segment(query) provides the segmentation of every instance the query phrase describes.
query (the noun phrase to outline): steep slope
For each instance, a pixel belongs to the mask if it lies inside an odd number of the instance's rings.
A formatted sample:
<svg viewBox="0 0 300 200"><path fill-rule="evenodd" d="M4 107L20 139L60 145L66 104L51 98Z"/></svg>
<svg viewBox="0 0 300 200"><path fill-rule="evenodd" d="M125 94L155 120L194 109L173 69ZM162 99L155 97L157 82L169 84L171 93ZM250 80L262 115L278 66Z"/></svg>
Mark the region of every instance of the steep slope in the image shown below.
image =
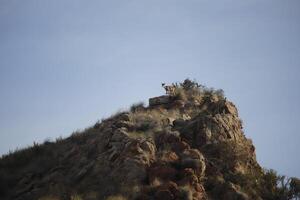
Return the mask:
<svg viewBox="0 0 300 200"><path fill-rule="evenodd" d="M276 189L276 182L270 185L269 176L258 164L255 157L255 149L251 141L245 137L236 107L224 97L222 91L209 89L189 80L185 80L182 84L173 86L175 91L166 96L151 98L148 107L141 105L134 105L129 112L118 113L113 116L98 123L82 132L72 134L69 138L59 139L55 142L48 141L41 145L36 144L32 147L4 156L0 161L0 199L16 199L20 200L33 199L85 199L89 200L104 199L176 200L237 199L274 199L273 194Z"/></svg>

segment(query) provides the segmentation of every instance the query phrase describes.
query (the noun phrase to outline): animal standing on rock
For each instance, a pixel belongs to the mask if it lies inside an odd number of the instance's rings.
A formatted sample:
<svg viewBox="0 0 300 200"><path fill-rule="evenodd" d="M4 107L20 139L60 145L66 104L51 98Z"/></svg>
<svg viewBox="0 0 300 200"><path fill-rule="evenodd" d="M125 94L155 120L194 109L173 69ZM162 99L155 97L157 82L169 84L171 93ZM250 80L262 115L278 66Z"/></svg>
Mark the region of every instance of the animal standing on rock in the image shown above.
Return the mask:
<svg viewBox="0 0 300 200"><path fill-rule="evenodd" d="M172 84L173 85L167 85L164 83L162 83L162 86L165 90L167 95L174 96L175 94L176 89L176 85Z"/></svg>

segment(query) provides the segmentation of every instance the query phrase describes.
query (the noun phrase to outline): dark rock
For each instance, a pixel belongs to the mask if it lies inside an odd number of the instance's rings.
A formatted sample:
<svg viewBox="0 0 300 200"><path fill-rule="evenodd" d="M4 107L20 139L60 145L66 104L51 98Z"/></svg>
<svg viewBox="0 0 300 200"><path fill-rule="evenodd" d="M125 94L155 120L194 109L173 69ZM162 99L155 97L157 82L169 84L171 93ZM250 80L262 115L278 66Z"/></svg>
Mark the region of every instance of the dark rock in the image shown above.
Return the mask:
<svg viewBox="0 0 300 200"><path fill-rule="evenodd" d="M172 98L171 97L167 95L165 95L161 96L152 98L149 99L149 106L151 107L160 105L164 105L168 104L172 102Z"/></svg>
<svg viewBox="0 0 300 200"><path fill-rule="evenodd" d="M156 192L155 195L155 199L160 200L172 200L174 199L174 195L168 190L160 190Z"/></svg>
<svg viewBox="0 0 300 200"><path fill-rule="evenodd" d="M177 119L173 121L173 126L178 128L181 127L185 126L187 123L185 120L181 119Z"/></svg>

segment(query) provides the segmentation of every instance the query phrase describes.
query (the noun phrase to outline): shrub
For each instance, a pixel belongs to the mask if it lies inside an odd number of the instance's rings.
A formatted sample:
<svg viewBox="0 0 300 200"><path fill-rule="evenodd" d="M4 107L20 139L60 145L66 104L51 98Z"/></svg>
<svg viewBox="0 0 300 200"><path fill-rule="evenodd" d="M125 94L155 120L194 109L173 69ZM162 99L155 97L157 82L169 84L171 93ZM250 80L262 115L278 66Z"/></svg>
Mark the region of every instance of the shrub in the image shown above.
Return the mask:
<svg viewBox="0 0 300 200"><path fill-rule="evenodd" d="M192 103L196 101L200 102L203 100L205 101L210 99L213 97L218 100L220 100L225 99L224 95L224 91L221 89L215 90L217 89L212 88L208 88L205 86L199 84L195 81L189 80L191 79L185 79L183 83L175 84L176 88L174 97L177 99L185 101L189 101Z"/></svg>
<svg viewBox="0 0 300 200"><path fill-rule="evenodd" d="M133 104L130 108L130 111L133 112L144 111L142 110L146 109L144 103L145 102L141 102Z"/></svg>
<svg viewBox="0 0 300 200"><path fill-rule="evenodd" d="M52 143L51 138L46 138L43 143L44 145L48 145Z"/></svg>
<svg viewBox="0 0 300 200"><path fill-rule="evenodd" d="M239 162L244 163L246 163L249 158L249 154L246 148L240 144L239 144L234 141L224 141L216 144L212 144L206 145L202 148L204 154L208 157L223 171L229 171L233 168L235 163Z"/></svg>
<svg viewBox="0 0 300 200"><path fill-rule="evenodd" d="M214 90L214 92L212 92L220 98L223 98L224 96L224 91L221 89L217 89L219 90Z"/></svg>
<svg viewBox="0 0 300 200"><path fill-rule="evenodd" d="M131 113L132 124L133 123L135 127L136 132L137 131L139 131L144 132L148 130L150 130L159 129L161 126L162 125L161 120L163 117L163 113L159 111L155 110L147 110L143 112L141 112Z"/></svg>
<svg viewBox="0 0 300 200"><path fill-rule="evenodd" d="M195 88L199 88L201 86L195 81L193 81L187 78L188 79L185 79L183 83L180 83L180 86L185 90L190 90Z"/></svg>
<svg viewBox="0 0 300 200"><path fill-rule="evenodd" d="M300 180L296 178L287 178L286 176L278 175L276 171L271 169L272 170L264 170L264 172L260 180L259 187L257 188L260 193L262 198L268 200L291 200L295 199L300 198Z"/></svg>
<svg viewBox="0 0 300 200"><path fill-rule="evenodd" d="M186 91L182 88L176 88L174 98L177 100L181 100L186 101L187 99Z"/></svg>
<svg viewBox="0 0 300 200"><path fill-rule="evenodd" d="M294 199L295 198L300 198L300 179L296 178L294 178L294 177L290 179L290 191Z"/></svg>

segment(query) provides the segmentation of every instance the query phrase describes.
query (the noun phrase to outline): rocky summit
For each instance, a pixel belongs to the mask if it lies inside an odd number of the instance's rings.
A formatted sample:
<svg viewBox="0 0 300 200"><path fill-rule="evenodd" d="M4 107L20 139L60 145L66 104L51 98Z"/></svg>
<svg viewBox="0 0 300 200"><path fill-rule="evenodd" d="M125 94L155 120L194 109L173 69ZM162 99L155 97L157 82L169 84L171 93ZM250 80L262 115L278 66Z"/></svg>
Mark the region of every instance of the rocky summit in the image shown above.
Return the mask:
<svg viewBox="0 0 300 200"><path fill-rule="evenodd" d="M299 193L299 179L293 178L287 179L282 176L278 176L275 171L262 169L256 160L255 149L251 140L244 136L242 122L239 117L237 107L225 98L222 90L209 89L191 80L187 79L182 83L165 86L167 94L149 99L149 105L135 104L127 112L121 112L101 121L83 131L74 133L68 138L59 138L54 141L46 141L42 144L35 144L31 147L15 151L3 156L0 161L0 199L33 200L163 200L238 200L289 199L296 198ZM286 187L280 186L279 181L283 182Z"/></svg>

